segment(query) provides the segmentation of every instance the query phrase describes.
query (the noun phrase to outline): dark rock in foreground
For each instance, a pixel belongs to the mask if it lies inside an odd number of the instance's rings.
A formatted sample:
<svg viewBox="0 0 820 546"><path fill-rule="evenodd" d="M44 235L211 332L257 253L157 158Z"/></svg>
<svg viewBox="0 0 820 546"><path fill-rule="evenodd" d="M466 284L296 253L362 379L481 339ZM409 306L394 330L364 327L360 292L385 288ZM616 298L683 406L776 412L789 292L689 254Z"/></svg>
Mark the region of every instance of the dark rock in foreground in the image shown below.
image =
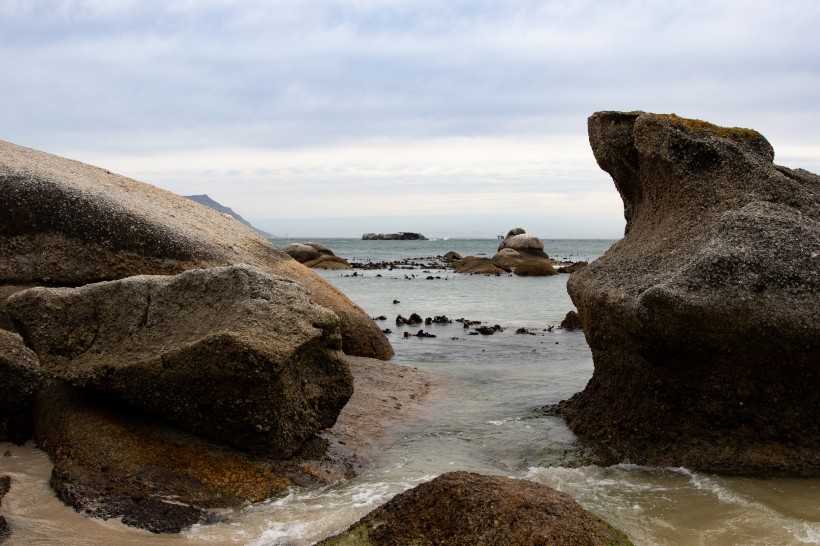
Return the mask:
<svg viewBox="0 0 820 546"><path fill-rule="evenodd" d="M287 277L305 286L316 303L332 310L339 316L345 353L387 359L394 354L389 342L365 312L329 283L279 250L254 231L230 217L178 195L89 165L0 141L0 285L73 286L143 274L176 274L188 269L245 263L271 274Z"/></svg>
<svg viewBox="0 0 820 546"><path fill-rule="evenodd" d="M425 236L419 233L409 232L401 232L397 233L364 233L361 240L428 240Z"/></svg>
<svg viewBox="0 0 820 546"><path fill-rule="evenodd" d="M444 474L395 497L360 520L343 533L318 543L323 546L362 545L440 545L457 546L498 545L521 546L528 545L559 546L631 545L627 537L603 521L587 512L569 496L546 486L527 481L458 471Z"/></svg>
<svg viewBox="0 0 820 546"><path fill-rule="evenodd" d="M245 502L258 502L284 493L289 486L326 485L317 479L320 464L314 460L305 465L298 457L291 461L276 461L243 452L201 438L141 413L115 399L59 382L45 387L38 398L35 411L37 444L48 453L54 465L50 483L59 498L83 514L104 519L122 517L125 524L160 533L173 533L209 517L207 508L241 507Z"/></svg>
<svg viewBox="0 0 820 546"><path fill-rule="evenodd" d="M5 542L11 535L11 531L4 516L0 516L0 543ZM10 489L10 476L0 476L0 506L2 506L2 500L5 495Z"/></svg>
<svg viewBox="0 0 820 546"><path fill-rule="evenodd" d="M585 390L564 404L563 413L572 430L581 437L605 445L631 462L679 466L724 473L820 475L820 242L820 176L775 165L773 148L761 134L748 129L729 129L671 115L601 112L589 117L589 139L598 164L611 175L624 202L627 233L605 255L570 277L567 288L578 310L594 358L595 372Z"/></svg>
<svg viewBox="0 0 820 546"><path fill-rule="evenodd" d="M583 328L583 326L578 315L576 311L569 311L565 317L560 324L560 328L571 331L581 329Z"/></svg>
<svg viewBox="0 0 820 546"><path fill-rule="evenodd" d="M337 315L311 302L305 289L293 281L265 274L245 265L203 270L191 270L175 276L140 276L75 288L35 288L18 293L8 301L9 310L27 342L38 353L44 372L77 386L116 395L134 405L161 416L196 434L276 457L289 457L316 431L332 426L353 391L352 377L342 353Z"/></svg>
<svg viewBox="0 0 820 546"><path fill-rule="evenodd" d="M0 329L0 440L9 440L21 444L31 437L32 428L30 416L35 397L42 385L43 380L37 355L25 346L20 335Z"/></svg>

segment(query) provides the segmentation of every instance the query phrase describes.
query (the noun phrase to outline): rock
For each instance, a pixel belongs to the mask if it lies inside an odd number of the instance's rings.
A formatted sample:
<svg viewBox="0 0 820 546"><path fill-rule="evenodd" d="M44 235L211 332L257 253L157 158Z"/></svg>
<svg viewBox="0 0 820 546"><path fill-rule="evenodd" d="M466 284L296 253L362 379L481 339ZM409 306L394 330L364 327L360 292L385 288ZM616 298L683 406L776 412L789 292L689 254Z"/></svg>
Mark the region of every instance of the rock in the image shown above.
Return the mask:
<svg viewBox="0 0 820 546"><path fill-rule="evenodd" d="M560 328L571 331L583 329L583 326L578 315L576 311L569 311L563 320L560 324Z"/></svg>
<svg viewBox="0 0 820 546"><path fill-rule="evenodd" d="M542 258L549 259L549 257L544 251L544 246L542 241L534 235L526 234L522 228L516 228L510 231L505 238L499 244L498 251L505 249L512 249L522 253L530 254Z"/></svg>
<svg viewBox="0 0 820 546"><path fill-rule="evenodd" d="M468 274L484 274L499 275L510 271L495 264L488 258L471 256L467 256L459 263L454 266L454 271L457 273Z"/></svg>
<svg viewBox="0 0 820 546"><path fill-rule="evenodd" d="M571 274L581 270L587 266L589 262L583 261L578 261L580 262L575 262L569 265L557 268L557 272L560 273Z"/></svg>
<svg viewBox="0 0 820 546"><path fill-rule="evenodd" d="M328 255L320 255L318 258L304 263L305 266L316 269L337 270L347 270L352 269L347 260L336 256Z"/></svg>
<svg viewBox="0 0 820 546"><path fill-rule="evenodd" d="M28 345L39 355L44 373L78 386L114 395L138 407L161 416L194 433L252 451L281 458L291 457L316 431L330 427L353 391L352 379L342 353L337 316L312 302L303 286L291 280L268 275L246 265L189 271L173 276L140 276L73 288L34 288L14 295L7 304Z"/></svg>
<svg viewBox="0 0 820 546"><path fill-rule="evenodd" d="M397 233L364 233L361 240L428 240L426 237L419 233L409 232L401 232Z"/></svg>
<svg viewBox="0 0 820 546"><path fill-rule="evenodd" d="M306 242L305 245L313 248L318 251L320 255L335 256L334 252L324 245L314 242Z"/></svg>
<svg viewBox="0 0 820 546"><path fill-rule="evenodd" d="M320 256L320 252L312 246L298 243L292 243L282 248L282 251L289 255L298 262L303 264L316 259Z"/></svg>
<svg viewBox="0 0 820 546"><path fill-rule="evenodd" d="M4 516L0 516L0 544L6 541L11 535L11 530ZM5 495L10 489L10 476L0 476L0 506L2 506L2 500Z"/></svg>
<svg viewBox="0 0 820 546"><path fill-rule="evenodd" d="M820 176L775 165L773 147L757 131L720 127L671 115L601 112L588 119L590 141L598 164L611 175L625 205L626 235L603 256L569 278L567 287L581 318L594 360L594 375L584 390L563 406L563 413L571 429L580 437L602 444L634 463L736 474L789 473L820 476L820 281Z"/></svg>
<svg viewBox="0 0 820 546"><path fill-rule="evenodd" d="M0 275L0 285L27 284L73 286L143 274L176 274L191 268L215 267L244 263L254 266L265 272L290 278L304 285L315 302L334 311L340 319L344 350L350 354L389 359L393 354L389 342L364 311L329 283L282 252L257 233L233 219L183 197L95 167L0 141Z"/></svg>
<svg viewBox="0 0 820 546"><path fill-rule="evenodd" d="M453 251L450 251L445 254L442 259L446 262L449 263L456 261L460 261L464 258L458 253Z"/></svg>
<svg viewBox="0 0 820 546"><path fill-rule="evenodd" d="M0 329L0 440L9 440L18 444L24 443L32 434L31 413L35 397L42 385L43 380L37 355L26 347L20 335Z"/></svg>
<svg viewBox="0 0 820 546"><path fill-rule="evenodd" d="M361 544L384 545L464 545L490 544L559 546L570 545L627 545L632 544L625 535L599 518L590 514L568 495L546 486L529 481L457 471L443 474L436 478L398 495L351 526L346 532L317 543L323 546L336 546Z"/></svg>
<svg viewBox="0 0 820 546"><path fill-rule="evenodd" d="M412 313L409 318L407 322L410 325L420 324L424 322L424 321L421 316L416 313Z"/></svg>
<svg viewBox="0 0 820 546"><path fill-rule="evenodd" d="M547 260L542 260L535 262L525 262L515 268L513 273L517 276L542 277L556 275L557 271L553 267Z"/></svg>
<svg viewBox="0 0 820 546"><path fill-rule="evenodd" d="M85 514L105 519L123 517L123 523L158 533L173 533L209 517L208 508L238 508L249 502L257 502L284 494L290 486L327 485L320 472L323 462L311 460L301 453L289 461L276 461L206 440L148 416L116 400L91 391L78 389L63 383L50 383L41 393L36 402L37 444L48 453L54 465L50 483L61 500Z"/></svg>
<svg viewBox="0 0 820 546"><path fill-rule="evenodd" d="M547 276L557 274L549 259L524 252L519 251L512 248L504 248L495 254L491 260L497 266L506 270L513 270L516 275L521 276Z"/></svg>

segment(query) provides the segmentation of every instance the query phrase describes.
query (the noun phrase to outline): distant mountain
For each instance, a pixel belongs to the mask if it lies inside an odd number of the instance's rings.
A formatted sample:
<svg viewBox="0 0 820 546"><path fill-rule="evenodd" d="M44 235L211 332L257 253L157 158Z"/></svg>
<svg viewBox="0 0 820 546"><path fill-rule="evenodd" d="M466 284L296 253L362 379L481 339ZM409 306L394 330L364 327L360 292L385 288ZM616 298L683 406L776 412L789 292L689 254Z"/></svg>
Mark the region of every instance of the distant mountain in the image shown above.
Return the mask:
<svg viewBox="0 0 820 546"><path fill-rule="evenodd" d="M249 227L266 238L273 238L275 236L253 226L238 214L228 207L226 207L215 201L206 194L196 195L183 196L186 198L206 206L222 213L229 215L243 224Z"/></svg>

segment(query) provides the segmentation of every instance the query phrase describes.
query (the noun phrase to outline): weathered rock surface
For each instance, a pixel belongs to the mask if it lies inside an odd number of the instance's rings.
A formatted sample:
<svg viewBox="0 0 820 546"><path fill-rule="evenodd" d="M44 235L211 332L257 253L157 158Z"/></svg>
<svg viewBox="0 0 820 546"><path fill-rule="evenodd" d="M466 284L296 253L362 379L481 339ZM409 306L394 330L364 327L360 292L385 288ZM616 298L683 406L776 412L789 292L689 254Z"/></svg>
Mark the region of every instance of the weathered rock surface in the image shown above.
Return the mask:
<svg viewBox="0 0 820 546"><path fill-rule="evenodd" d="M203 436L276 457L289 457L316 431L330 427L353 391L352 378L342 353L337 315L311 301L302 285L287 279L271 276L245 265L203 270L190 270L175 276L139 276L73 288L34 288L17 294L8 300L8 308L23 337L39 356L44 372L78 386L112 394Z"/></svg>
<svg viewBox="0 0 820 546"><path fill-rule="evenodd" d="M0 273L0 285L26 284L72 286L142 274L176 274L188 269L247 263L266 272L290 278L304 285L315 302L331 309L339 316L344 349L347 353L386 359L394 354L386 338L365 312L334 287L272 245L261 236L232 218L183 197L92 166L0 141Z"/></svg>
<svg viewBox="0 0 820 546"><path fill-rule="evenodd" d="M594 357L595 373L586 388L563 406L568 424L579 436L603 444L630 461L730 473L756 474L789 473L820 476L820 293L820 176L775 165L773 148L761 134L748 129L729 129L671 115L601 112L589 117L589 137L597 163L611 175L623 200L627 223L625 236L602 257L570 277L567 288L578 310Z"/></svg>
<svg viewBox="0 0 820 546"><path fill-rule="evenodd" d="M455 273L472 274L498 275L511 272L496 264L490 258L471 256L466 256L459 262L454 263L454 269Z"/></svg>
<svg viewBox="0 0 820 546"><path fill-rule="evenodd" d="M428 240L425 236L419 233L409 232L401 232L397 233L364 233L361 240Z"/></svg>
<svg viewBox="0 0 820 546"><path fill-rule="evenodd" d="M578 545L627 545L631 543L625 535L586 511L569 496L546 486L527 481L458 471L447 473L398 495L360 520L343 533L320 542L322 546L363 545L440 545L465 546L501 544L515 546L544 545Z"/></svg>
<svg viewBox="0 0 820 546"><path fill-rule="evenodd" d="M4 330L0 330L0 440L9 440L19 444L31 437L31 413L35 397L42 385L43 380L37 355L25 346L20 335Z"/></svg>
<svg viewBox="0 0 820 546"><path fill-rule="evenodd" d="M574 263L557 268L558 273L572 274L584 268L588 265L587 261L574 262Z"/></svg>

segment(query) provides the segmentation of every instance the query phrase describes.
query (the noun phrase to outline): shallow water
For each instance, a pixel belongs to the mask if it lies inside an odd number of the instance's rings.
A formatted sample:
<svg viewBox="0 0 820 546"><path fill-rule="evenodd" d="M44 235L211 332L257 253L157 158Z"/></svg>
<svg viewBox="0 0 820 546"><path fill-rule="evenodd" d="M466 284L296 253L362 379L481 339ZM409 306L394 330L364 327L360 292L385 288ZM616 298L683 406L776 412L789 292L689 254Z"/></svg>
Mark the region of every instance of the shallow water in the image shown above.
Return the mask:
<svg viewBox="0 0 820 546"><path fill-rule="evenodd" d="M79 516L56 500L46 485L50 468L46 456L31 447L0 445L0 451L10 450L11 457L0 457L0 473L11 473L14 486L0 509L15 530L11 544L209 544L306 545L341 530L395 494L446 471L461 469L530 479L567 492L586 507L627 533L637 545L820 544L820 480L729 478L703 474L680 468L668 469L631 466L568 468L584 457L562 420L547 415L541 409L582 389L592 373L592 358L582 333L545 329L558 323L573 306L565 290L566 276L535 278L465 276L432 269L428 273L401 270L357 273L333 271L321 273L373 316L384 315L398 362L433 370L447 378L447 388L426 401L418 420L401 427L380 459L353 481L318 490L293 490L288 496L224 513L223 523L196 527L178 536L161 536ZM454 250L462 254L494 253L496 241L384 241L320 240L342 257L378 261L435 256ZM506 328L491 336L469 336L460 324L395 327L396 314L408 317L413 311L424 317L445 314L452 319L463 317ZM595 258L612 242L546 242L547 253L574 259ZM404 331L415 333L422 328L436 338L403 338ZM537 335L515 335L518 327L526 327Z"/></svg>

